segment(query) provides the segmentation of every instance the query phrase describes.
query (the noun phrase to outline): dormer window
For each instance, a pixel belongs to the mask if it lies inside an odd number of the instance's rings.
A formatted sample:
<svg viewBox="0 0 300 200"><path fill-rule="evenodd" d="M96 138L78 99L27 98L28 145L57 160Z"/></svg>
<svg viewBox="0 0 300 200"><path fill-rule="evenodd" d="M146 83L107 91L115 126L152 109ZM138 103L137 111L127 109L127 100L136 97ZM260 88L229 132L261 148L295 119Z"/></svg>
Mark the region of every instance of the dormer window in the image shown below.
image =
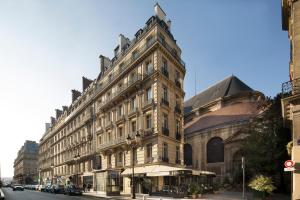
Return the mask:
<svg viewBox="0 0 300 200"><path fill-rule="evenodd" d="M148 47L153 44L153 36L152 35L150 36L146 39L146 43L147 47Z"/></svg>
<svg viewBox="0 0 300 200"><path fill-rule="evenodd" d="M135 49L132 53L132 59L135 60L138 56L138 51L136 50Z"/></svg>

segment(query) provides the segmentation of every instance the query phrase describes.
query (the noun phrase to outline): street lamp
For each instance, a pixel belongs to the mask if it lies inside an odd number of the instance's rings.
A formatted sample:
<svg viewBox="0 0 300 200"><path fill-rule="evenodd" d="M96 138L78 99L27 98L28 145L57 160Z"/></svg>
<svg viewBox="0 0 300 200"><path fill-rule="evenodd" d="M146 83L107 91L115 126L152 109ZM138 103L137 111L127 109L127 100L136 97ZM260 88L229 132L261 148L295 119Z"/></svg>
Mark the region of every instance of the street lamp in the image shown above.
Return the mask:
<svg viewBox="0 0 300 200"><path fill-rule="evenodd" d="M132 138L129 134L126 139L127 144L132 150L132 199L133 199L137 198L135 196L135 189L134 172L134 166L135 162L134 157L134 153L136 149L140 143L141 141L141 137L139 133L137 132L134 138Z"/></svg>
<svg viewBox="0 0 300 200"><path fill-rule="evenodd" d="M75 163L76 179L76 185L78 188L78 168L77 164L78 166L78 161L80 158L79 152L78 155L77 153L74 157Z"/></svg>
<svg viewBox="0 0 300 200"><path fill-rule="evenodd" d="M52 162L51 166L52 172L51 181L51 185L53 185L53 181L54 171L54 164Z"/></svg>
<svg viewBox="0 0 300 200"><path fill-rule="evenodd" d="M41 185L41 170L43 169L39 168L38 173L39 171L39 185Z"/></svg>

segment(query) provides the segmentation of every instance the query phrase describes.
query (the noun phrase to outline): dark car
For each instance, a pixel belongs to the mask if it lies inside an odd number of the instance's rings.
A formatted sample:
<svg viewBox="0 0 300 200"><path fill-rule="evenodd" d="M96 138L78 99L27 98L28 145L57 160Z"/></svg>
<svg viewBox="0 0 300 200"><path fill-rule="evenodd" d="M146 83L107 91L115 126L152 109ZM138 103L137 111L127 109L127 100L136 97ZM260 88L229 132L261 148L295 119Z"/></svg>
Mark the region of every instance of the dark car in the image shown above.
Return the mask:
<svg viewBox="0 0 300 200"><path fill-rule="evenodd" d="M65 193L65 189L63 185L52 185L51 192L57 194L64 194Z"/></svg>
<svg viewBox="0 0 300 200"><path fill-rule="evenodd" d="M44 189L44 192L51 192L52 190L52 186L50 185L46 185Z"/></svg>
<svg viewBox="0 0 300 200"><path fill-rule="evenodd" d="M21 185L15 184L17 185L13 185L13 188L12 186L13 191L18 191L16 190L20 191L24 191L24 187Z"/></svg>
<svg viewBox="0 0 300 200"><path fill-rule="evenodd" d="M74 185L69 185L65 187L64 194L73 195L82 195L82 189L79 188Z"/></svg>

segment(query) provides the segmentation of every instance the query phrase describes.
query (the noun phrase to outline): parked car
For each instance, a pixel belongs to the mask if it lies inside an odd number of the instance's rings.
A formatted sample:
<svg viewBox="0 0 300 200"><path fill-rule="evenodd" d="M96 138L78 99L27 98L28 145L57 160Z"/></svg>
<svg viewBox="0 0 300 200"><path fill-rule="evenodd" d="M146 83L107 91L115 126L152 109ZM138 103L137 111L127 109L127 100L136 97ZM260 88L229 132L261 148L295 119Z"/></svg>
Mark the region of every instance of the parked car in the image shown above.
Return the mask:
<svg viewBox="0 0 300 200"><path fill-rule="evenodd" d="M38 187L38 191L44 192L45 188L45 185L39 185Z"/></svg>
<svg viewBox="0 0 300 200"><path fill-rule="evenodd" d="M46 185L44 191L47 192L51 192L52 188L51 189L51 185Z"/></svg>
<svg viewBox="0 0 300 200"><path fill-rule="evenodd" d="M71 195L82 195L82 189L79 188L74 185L68 185L65 187L64 194Z"/></svg>
<svg viewBox="0 0 300 200"><path fill-rule="evenodd" d="M64 185L52 185L51 188L51 192L57 194L64 194L65 190Z"/></svg>
<svg viewBox="0 0 300 200"><path fill-rule="evenodd" d="M2 190L0 188L0 200L4 200L5 198L5 196Z"/></svg>
<svg viewBox="0 0 300 200"><path fill-rule="evenodd" d="M23 191L24 191L24 187L23 186L19 184L16 184L12 186L13 191L18 191L16 190Z"/></svg>

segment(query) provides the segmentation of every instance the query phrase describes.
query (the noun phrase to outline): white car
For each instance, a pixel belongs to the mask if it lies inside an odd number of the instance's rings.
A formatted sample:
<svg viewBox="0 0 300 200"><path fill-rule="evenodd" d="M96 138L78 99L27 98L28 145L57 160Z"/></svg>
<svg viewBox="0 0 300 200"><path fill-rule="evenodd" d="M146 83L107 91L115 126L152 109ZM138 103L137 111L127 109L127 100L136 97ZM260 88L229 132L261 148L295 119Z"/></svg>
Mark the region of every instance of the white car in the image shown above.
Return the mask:
<svg viewBox="0 0 300 200"><path fill-rule="evenodd" d="M13 185L12 190L13 188L13 191L19 190L20 191L24 191L24 187L22 185L16 184L17 185Z"/></svg>

